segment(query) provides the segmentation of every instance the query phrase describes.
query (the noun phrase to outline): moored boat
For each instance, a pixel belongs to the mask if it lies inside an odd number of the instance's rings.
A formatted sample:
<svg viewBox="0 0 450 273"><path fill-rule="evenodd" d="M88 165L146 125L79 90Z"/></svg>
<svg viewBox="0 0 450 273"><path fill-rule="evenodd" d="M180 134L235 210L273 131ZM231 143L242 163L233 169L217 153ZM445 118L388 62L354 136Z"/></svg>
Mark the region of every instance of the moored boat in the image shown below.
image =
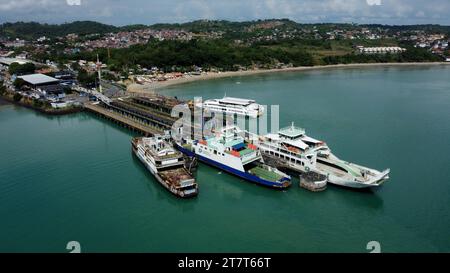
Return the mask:
<svg viewBox="0 0 450 273"><path fill-rule="evenodd" d="M215 99L207 100L202 103L198 103L196 106L204 109L204 111L209 112L223 113L231 115L248 116L254 118L263 115L264 111L264 106L260 105L253 100L239 98L229 97L225 97L221 99Z"/></svg>
<svg viewBox="0 0 450 273"><path fill-rule="evenodd" d="M229 126L222 129L221 132L210 138L199 140L188 140L184 139L176 143L179 150L190 156L196 156L201 161L251 182L269 187L282 189L291 186L291 177L275 168L265 164L259 150L255 145L245 142L244 138L238 136L238 128L234 126Z"/></svg>
<svg viewBox="0 0 450 273"><path fill-rule="evenodd" d="M163 136L156 136L149 138L132 138L132 149L134 153L144 165L154 176L159 183L176 196L184 198L196 196L198 193L198 186L195 179L190 171L185 166L185 162L183 154L175 149Z"/></svg>
<svg viewBox="0 0 450 273"><path fill-rule="evenodd" d="M255 143L260 149L264 157L280 161L284 165L298 172L306 172L313 171L326 176L328 182L336 185L353 188L366 188L377 187L383 184L389 178L390 168L381 172L376 170L352 163L347 162L340 159L331 152L331 150L326 143L308 136L303 128L296 127L293 123L291 126L281 129L277 134L268 134L264 136L258 137Z"/></svg>

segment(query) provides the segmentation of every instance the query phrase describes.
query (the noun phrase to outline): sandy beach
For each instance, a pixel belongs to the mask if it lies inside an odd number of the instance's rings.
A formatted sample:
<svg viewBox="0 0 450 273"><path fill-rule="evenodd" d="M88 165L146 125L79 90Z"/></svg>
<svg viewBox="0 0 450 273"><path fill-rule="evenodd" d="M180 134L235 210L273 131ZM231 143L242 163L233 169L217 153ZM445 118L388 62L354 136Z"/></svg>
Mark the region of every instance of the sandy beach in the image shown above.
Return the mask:
<svg viewBox="0 0 450 273"><path fill-rule="evenodd" d="M137 93L147 93L171 86L204 80L208 80L231 77L236 77L254 75L268 73L294 72L331 69L360 68L371 67L392 67L421 66L439 66L450 65L450 62L425 62L421 63L376 63L354 64L344 64L321 66L301 67L297 67L278 69L256 70L240 71L218 72L219 73L211 72L206 73L196 76L191 76L148 84L130 84L127 89L128 92Z"/></svg>

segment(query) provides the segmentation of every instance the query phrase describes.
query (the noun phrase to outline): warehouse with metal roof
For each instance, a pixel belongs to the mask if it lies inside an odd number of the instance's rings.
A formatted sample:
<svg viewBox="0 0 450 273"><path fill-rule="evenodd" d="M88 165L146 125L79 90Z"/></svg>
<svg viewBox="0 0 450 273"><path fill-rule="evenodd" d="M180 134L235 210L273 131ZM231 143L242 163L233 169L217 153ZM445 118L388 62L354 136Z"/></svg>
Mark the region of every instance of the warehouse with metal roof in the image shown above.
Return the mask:
<svg viewBox="0 0 450 273"><path fill-rule="evenodd" d="M29 75L19 76L18 78L23 80L27 86L28 86L32 89L36 90L40 90L42 92L47 96L51 95L60 98L64 97L64 92L59 80L55 78L42 74L33 74Z"/></svg>
<svg viewBox="0 0 450 273"><path fill-rule="evenodd" d="M34 86L46 85L57 84L59 83L59 80L55 78L42 74L33 74L29 75L26 75L17 77L23 80L27 83Z"/></svg>

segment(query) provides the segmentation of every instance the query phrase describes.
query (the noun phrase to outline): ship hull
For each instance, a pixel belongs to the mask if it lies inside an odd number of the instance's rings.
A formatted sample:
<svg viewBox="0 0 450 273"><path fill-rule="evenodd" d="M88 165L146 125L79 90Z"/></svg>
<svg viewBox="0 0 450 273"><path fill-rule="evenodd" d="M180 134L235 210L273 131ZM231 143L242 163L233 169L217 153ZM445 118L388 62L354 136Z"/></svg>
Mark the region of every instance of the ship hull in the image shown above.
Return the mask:
<svg viewBox="0 0 450 273"><path fill-rule="evenodd" d="M379 179L371 183L363 183L341 178L328 173L322 170L315 168L311 166L307 166L308 170L303 166L294 163L288 162L279 158L270 156L265 153L263 153L264 160L268 165L273 166L279 168L285 168L289 169L293 171L302 173L311 170L324 174L328 177L326 181L328 183L344 187L352 188L356 189L375 188L381 186L388 178L388 173L380 174Z"/></svg>
<svg viewBox="0 0 450 273"><path fill-rule="evenodd" d="M272 188L282 189L287 188L292 184L287 178L283 183L277 183L263 179L254 175L232 168L216 161L210 159L206 157L196 154L192 151L185 148L179 145L176 145L179 150L183 153L189 156L193 156L197 157L200 161L204 163L215 167L229 173L239 177L247 181L257 184Z"/></svg>
<svg viewBox="0 0 450 273"><path fill-rule="evenodd" d="M329 177L328 179L328 183L344 187L352 188L357 189L374 188L378 187L382 185L386 179L383 179L373 183L364 183L346 180L345 179L341 179Z"/></svg>
<svg viewBox="0 0 450 273"><path fill-rule="evenodd" d="M351 165L365 171L370 172L372 175L366 178L368 180L363 182L361 181L357 181L348 177L341 177L336 175L332 172L327 171L322 168L318 168L318 170L328 177L328 182L335 185L356 189L375 188L379 187L385 183L389 178L390 169L385 170L381 172L354 164Z"/></svg>
<svg viewBox="0 0 450 273"><path fill-rule="evenodd" d="M176 148L184 154L190 157L194 157L197 155L194 152L181 146L182 145L175 144Z"/></svg>
<svg viewBox="0 0 450 273"><path fill-rule="evenodd" d="M194 197L198 195L198 189L194 192L187 194L184 193L184 192L172 187L162 179L160 175L156 172L153 169L141 156L133 146L133 153L140 161L153 176L155 177L159 184L160 184L170 192L176 196L182 198L189 198Z"/></svg>

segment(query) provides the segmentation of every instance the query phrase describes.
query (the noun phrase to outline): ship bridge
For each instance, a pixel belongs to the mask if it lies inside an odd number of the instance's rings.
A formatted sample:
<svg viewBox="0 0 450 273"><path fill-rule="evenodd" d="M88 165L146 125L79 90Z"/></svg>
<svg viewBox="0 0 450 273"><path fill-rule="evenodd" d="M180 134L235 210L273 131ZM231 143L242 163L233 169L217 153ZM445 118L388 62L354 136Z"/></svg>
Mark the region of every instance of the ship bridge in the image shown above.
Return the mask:
<svg viewBox="0 0 450 273"><path fill-rule="evenodd" d="M298 127L294 126L294 124L293 122L291 126L279 130L279 135L280 135L289 139L295 139L305 135L305 129Z"/></svg>

